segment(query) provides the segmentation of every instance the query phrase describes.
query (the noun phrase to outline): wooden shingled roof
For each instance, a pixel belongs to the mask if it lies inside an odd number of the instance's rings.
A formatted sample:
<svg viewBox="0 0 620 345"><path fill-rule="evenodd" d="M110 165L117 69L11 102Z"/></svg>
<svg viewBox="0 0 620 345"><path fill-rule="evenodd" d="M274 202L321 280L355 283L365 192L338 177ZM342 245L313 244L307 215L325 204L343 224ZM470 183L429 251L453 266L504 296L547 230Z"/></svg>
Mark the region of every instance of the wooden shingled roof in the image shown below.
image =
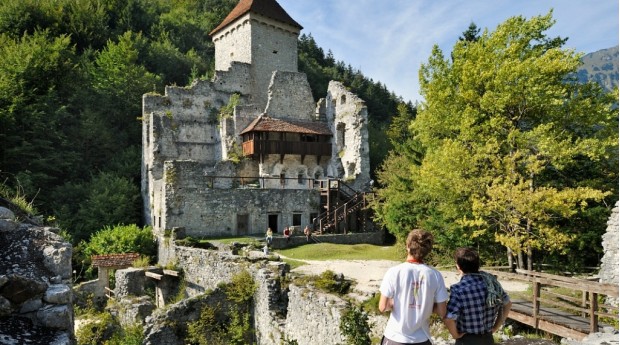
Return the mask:
<svg viewBox="0 0 620 345"><path fill-rule="evenodd" d="M250 132L282 132L306 134L327 135L331 136L332 133L326 123L321 122L296 120L287 120L272 118L261 114L240 133L243 134Z"/></svg>
<svg viewBox="0 0 620 345"><path fill-rule="evenodd" d="M141 256L137 253L125 253L123 254L117 254L95 255L91 256L92 266L97 267L128 267L132 265L132 263Z"/></svg>
<svg viewBox="0 0 620 345"><path fill-rule="evenodd" d="M252 12L295 27L301 30L303 27L290 17L282 7L278 4L276 0L240 0L238 4L218 26L208 34L212 36L219 31L239 18L247 13Z"/></svg>

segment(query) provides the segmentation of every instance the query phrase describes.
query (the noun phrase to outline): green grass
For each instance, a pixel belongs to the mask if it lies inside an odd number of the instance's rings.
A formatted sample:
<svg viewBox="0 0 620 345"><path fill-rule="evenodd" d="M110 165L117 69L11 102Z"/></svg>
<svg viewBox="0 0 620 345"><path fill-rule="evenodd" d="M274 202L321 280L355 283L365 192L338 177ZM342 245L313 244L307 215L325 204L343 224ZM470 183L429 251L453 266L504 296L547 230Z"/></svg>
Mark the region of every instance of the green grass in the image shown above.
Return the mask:
<svg viewBox="0 0 620 345"><path fill-rule="evenodd" d="M346 245L342 244L320 243L315 243L276 251L277 253L294 260L387 260L402 261L405 257L404 251L395 246L379 246L367 244Z"/></svg>

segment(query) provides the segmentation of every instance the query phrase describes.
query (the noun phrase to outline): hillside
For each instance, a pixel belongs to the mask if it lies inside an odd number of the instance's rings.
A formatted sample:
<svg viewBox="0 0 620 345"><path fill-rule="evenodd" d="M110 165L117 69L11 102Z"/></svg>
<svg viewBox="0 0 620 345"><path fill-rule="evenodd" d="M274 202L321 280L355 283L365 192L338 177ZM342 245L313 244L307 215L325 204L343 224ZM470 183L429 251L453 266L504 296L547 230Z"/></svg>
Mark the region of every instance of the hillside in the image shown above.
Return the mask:
<svg viewBox="0 0 620 345"><path fill-rule="evenodd" d="M598 83L607 91L611 91L614 87L618 87L619 72L618 68L619 60L619 46L600 50L586 55L582 58L583 66L578 70L577 75L578 80L580 83L584 83L588 81L594 81Z"/></svg>

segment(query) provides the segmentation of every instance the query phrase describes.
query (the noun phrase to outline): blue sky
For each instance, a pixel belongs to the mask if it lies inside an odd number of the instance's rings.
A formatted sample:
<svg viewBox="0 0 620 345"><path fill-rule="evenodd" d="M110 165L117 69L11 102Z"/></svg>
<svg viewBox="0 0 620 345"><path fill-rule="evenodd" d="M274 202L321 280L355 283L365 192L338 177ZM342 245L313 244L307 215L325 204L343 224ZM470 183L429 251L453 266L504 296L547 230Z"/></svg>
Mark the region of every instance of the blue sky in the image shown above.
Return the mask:
<svg viewBox="0 0 620 345"><path fill-rule="evenodd" d="M556 24L546 33L552 37L569 37L564 48L572 48L579 52L588 53L618 45L619 37L619 0L599 0L595 1L581 0L278 0L282 7L298 22L304 27L302 33L311 34L319 46L326 52L331 50L336 60L342 61L363 72L365 76L381 82L406 101L419 101L418 71L421 64L427 61L433 45L437 43L447 56L460 35L474 22L479 28L494 31L498 24L513 16L520 15L529 18L536 15L544 15L552 8Z"/></svg>

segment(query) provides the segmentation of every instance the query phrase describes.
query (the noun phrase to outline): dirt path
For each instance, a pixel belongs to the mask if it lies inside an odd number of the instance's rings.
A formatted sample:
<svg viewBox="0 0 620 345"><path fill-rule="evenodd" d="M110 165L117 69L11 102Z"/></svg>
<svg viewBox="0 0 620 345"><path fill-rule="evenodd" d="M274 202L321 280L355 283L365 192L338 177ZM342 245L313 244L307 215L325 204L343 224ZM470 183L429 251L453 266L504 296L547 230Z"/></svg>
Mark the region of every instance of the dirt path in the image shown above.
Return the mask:
<svg viewBox="0 0 620 345"><path fill-rule="evenodd" d="M378 291L382 279L387 269L400 263L396 261L380 260L329 260L325 261L301 260L308 264L295 268L292 272L303 274L307 274L318 275L326 270L330 270L338 274L343 274L346 278L356 281L354 291L362 297L369 296ZM508 292L526 291L528 287L527 284L521 282L500 280L503 287ZM440 270L447 287L457 282L459 278L456 271L446 271Z"/></svg>

